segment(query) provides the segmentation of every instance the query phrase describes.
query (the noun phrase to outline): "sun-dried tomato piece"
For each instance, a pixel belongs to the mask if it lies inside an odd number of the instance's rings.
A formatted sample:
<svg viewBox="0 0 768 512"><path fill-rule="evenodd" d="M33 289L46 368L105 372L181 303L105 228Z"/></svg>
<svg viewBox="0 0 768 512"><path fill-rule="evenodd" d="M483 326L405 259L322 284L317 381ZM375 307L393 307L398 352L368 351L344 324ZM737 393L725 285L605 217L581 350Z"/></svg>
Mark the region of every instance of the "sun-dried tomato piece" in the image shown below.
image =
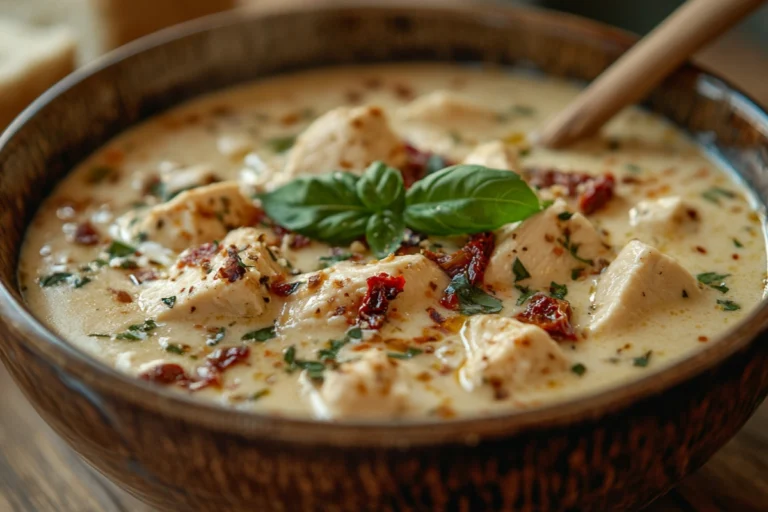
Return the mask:
<svg viewBox="0 0 768 512"><path fill-rule="evenodd" d="M294 232L277 224L272 225L273 231L278 238L277 244L280 245L286 236L293 235L288 245L292 249L301 249L311 244L311 240L305 236Z"/></svg>
<svg viewBox="0 0 768 512"><path fill-rule="evenodd" d="M577 340L576 335L571 322L572 311L569 302L551 297L541 294L536 294L529 301L525 310L515 317L522 322L536 325L550 334L554 339L561 340Z"/></svg>
<svg viewBox="0 0 768 512"><path fill-rule="evenodd" d="M549 188L556 185L564 187L567 191L569 197L577 197L579 184L580 185L594 179L594 176L585 173L573 172L567 172L551 169L534 168L526 170L526 180L530 185L539 189Z"/></svg>
<svg viewBox="0 0 768 512"><path fill-rule="evenodd" d="M270 286L270 291L274 294L281 297L286 297L292 295L298 289L302 282L287 282L284 277L278 277Z"/></svg>
<svg viewBox="0 0 768 512"><path fill-rule="evenodd" d="M98 244L100 240L100 237L98 232L93 225L88 220L77 225L73 237L74 242L81 245L90 246Z"/></svg>
<svg viewBox="0 0 768 512"><path fill-rule="evenodd" d="M242 278L246 272L246 268L240 257L236 246L232 245L226 248L228 258L219 269L216 275L216 279L223 279L233 283Z"/></svg>
<svg viewBox="0 0 768 512"><path fill-rule="evenodd" d="M179 260L179 267L188 266L200 266L211 261L219 249L219 243L205 243L195 248L185 251L181 256Z"/></svg>
<svg viewBox="0 0 768 512"><path fill-rule="evenodd" d="M495 240L492 232L473 234L467 243L459 250L451 254L437 254L430 251L425 251L425 256L436 263L452 278L461 273L465 273L471 285L479 285L483 283L485 270L495 246Z"/></svg>
<svg viewBox="0 0 768 512"><path fill-rule="evenodd" d="M545 169L535 168L526 170L526 179L529 184L539 189L543 189L558 185L565 188L569 197L574 198L578 197L579 209L585 214L591 214L603 208L613 196L615 185L615 177L609 173L599 176L576 172L565 172L553 169Z"/></svg>
<svg viewBox="0 0 768 512"><path fill-rule="evenodd" d="M586 182L583 191L579 197L579 207L582 212L587 215L596 212L602 208L612 199L615 185L615 179L613 175L609 173Z"/></svg>
<svg viewBox="0 0 768 512"><path fill-rule="evenodd" d="M184 369L177 364L166 363L154 366L139 375L140 378L156 384L166 385L177 384L184 386L188 385L190 380Z"/></svg>
<svg viewBox="0 0 768 512"><path fill-rule="evenodd" d="M367 278L367 291L358 312L358 324L363 327L373 329L380 329L385 321L390 301L394 300L404 289L405 284L405 280L403 276L394 277L385 273L381 273Z"/></svg>
<svg viewBox="0 0 768 512"><path fill-rule="evenodd" d="M206 357L205 365L220 372L230 367L243 362L249 357L250 352L250 348L246 346L232 346L234 347L222 348L217 349Z"/></svg>
<svg viewBox="0 0 768 512"><path fill-rule="evenodd" d="M442 161L445 167L454 165L454 163L431 152L421 150L406 142L404 145L406 157L406 164L400 169L403 177L405 187L408 188L414 183L426 176L430 161L435 156L439 157Z"/></svg>

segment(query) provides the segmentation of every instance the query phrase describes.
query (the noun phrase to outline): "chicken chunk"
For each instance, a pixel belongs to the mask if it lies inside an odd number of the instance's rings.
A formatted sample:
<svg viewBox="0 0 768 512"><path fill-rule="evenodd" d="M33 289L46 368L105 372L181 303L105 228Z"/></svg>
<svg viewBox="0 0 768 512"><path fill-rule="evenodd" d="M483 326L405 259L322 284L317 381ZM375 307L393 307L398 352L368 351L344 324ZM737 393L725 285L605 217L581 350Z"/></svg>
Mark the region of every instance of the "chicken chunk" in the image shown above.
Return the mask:
<svg viewBox="0 0 768 512"><path fill-rule="evenodd" d="M550 380L559 373L567 371L568 364L561 348L545 331L535 325L527 324L511 318L489 315L480 315L471 318L462 329L461 333L467 354L467 360L461 371L461 381L465 388L472 391L488 384L492 387L496 396L502 398L527 388L540 386Z"/></svg>
<svg viewBox="0 0 768 512"><path fill-rule="evenodd" d="M348 327L359 319L359 310L368 289L368 278L382 274L394 277L402 276L405 280L404 289L389 304L384 327L393 322L399 325L418 321L420 314L428 321L427 306L439 307L438 302L449 281L448 276L434 263L421 255L402 256L392 256L377 262L364 264L349 262L342 263L307 276L306 286L302 286L288 298L278 326L281 330L295 330L297 335L328 338L339 337Z"/></svg>
<svg viewBox="0 0 768 512"><path fill-rule="evenodd" d="M316 414L323 418L391 418L405 415L410 407L411 385L411 377L398 362L388 357L384 352L377 350L370 350L357 361L343 363L335 370L325 371L324 380L313 404Z"/></svg>
<svg viewBox="0 0 768 512"><path fill-rule="evenodd" d="M480 165L494 169L509 170L515 171L519 168L518 151L497 140L489 142L476 146L470 154L464 159L463 163L466 164Z"/></svg>
<svg viewBox="0 0 768 512"><path fill-rule="evenodd" d="M407 120L439 125L443 127L464 127L468 124L482 124L495 123L498 117L497 113L491 108L479 104L457 93L442 90L430 93L418 98L402 109L402 117Z"/></svg>
<svg viewBox="0 0 768 512"><path fill-rule="evenodd" d="M182 192L169 201L144 210L134 210L120 217L116 222L116 235L127 242L143 239L151 240L175 251L180 251L192 245L196 245L222 238L232 229L252 224L258 216L258 211L253 205L240 191L239 185L235 182L222 182L195 188Z"/></svg>
<svg viewBox="0 0 768 512"><path fill-rule="evenodd" d="M152 282L139 296L139 307L150 316L159 320L189 320L193 323L201 323L213 318L256 318L266 313L275 302L270 296L270 284L285 278L285 269L280 265L281 255L278 248L267 246L264 234L255 228L243 228L230 232L220 244L209 243L183 252L171 270L169 279Z"/></svg>
<svg viewBox="0 0 768 512"><path fill-rule="evenodd" d="M515 284L536 290L547 289L553 281L561 284L571 280L576 272L581 275L599 271L611 256L611 250L602 240L600 235L588 219L581 214L569 212L565 201L557 200L554 204L542 212L522 222L501 228L496 234L496 248L491 256L485 277L485 283L497 291L501 291L512 288ZM526 272L530 277L522 277Z"/></svg>
<svg viewBox="0 0 768 512"><path fill-rule="evenodd" d="M612 329L626 330L658 311L672 311L685 306L698 298L702 293L696 279L674 259L637 240L628 243L601 276L598 283L594 301L594 311L589 329L594 332L601 332Z"/></svg>
<svg viewBox="0 0 768 512"><path fill-rule="evenodd" d="M672 196L646 201L640 201L629 212L630 225L636 228L644 234L655 236L662 236L670 234L678 234L692 232L698 228L699 218L697 210L679 196Z"/></svg>
<svg viewBox="0 0 768 512"><path fill-rule="evenodd" d="M160 179L163 186L163 192L166 197L173 197L184 191L205 185L209 185L216 182L220 181L213 168L205 164L201 164L187 167L168 166L161 168Z"/></svg>
<svg viewBox="0 0 768 512"><path fill-rule="evenodd" d="M337 170L354 172L359 174L374 161L382 161L394 167L399 167L405 162L406 154L403 142L391 129L386 115L381 108L374 106L363 106L359 107L340 107L330 111L318 118L300 135L291 151L284 170L284 180L307 174L320 174Z"/></svg>

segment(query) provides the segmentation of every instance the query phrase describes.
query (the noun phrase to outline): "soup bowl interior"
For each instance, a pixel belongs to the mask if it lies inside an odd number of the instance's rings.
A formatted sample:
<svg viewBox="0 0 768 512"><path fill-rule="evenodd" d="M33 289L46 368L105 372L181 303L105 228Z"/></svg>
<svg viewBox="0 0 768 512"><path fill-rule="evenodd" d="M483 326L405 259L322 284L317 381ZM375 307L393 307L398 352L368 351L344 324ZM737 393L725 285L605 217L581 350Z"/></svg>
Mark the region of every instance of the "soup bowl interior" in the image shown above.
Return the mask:
<svg viewBox="0 0 768 512"><path fill-rule="evenodd" d="M294 70L342 64L403 61L479 62L532 68L546 74L582 80L592 80L633 42L632 36L584 20L543 12L474 5L420 8L387 4L346 4L264 14L228 13L175 28L125 48L63 80L21 115L0 140L0 311L5 329L0 345L0 357L41 415L92 464L139 497L164 508L197 510L254 509L322 509L331 502L340 510L413 506L503 508L607 510L644 505L701 464L743 424L768 391L768 350L761 337L768 315L765 301L744 322L693 357L629 385L561 405L494 417L438 422L320 424L307 420L271 417L228 410L134 380L99 363L53 334L24 306L16 278L19 248L34 212L55 184L81 160L126 128L193 97L247 81ZM749 186L759 211L768 201L765 147L768 120L760 108L721 79L687 65L654 90L646 105L689 132Z"/></svg>

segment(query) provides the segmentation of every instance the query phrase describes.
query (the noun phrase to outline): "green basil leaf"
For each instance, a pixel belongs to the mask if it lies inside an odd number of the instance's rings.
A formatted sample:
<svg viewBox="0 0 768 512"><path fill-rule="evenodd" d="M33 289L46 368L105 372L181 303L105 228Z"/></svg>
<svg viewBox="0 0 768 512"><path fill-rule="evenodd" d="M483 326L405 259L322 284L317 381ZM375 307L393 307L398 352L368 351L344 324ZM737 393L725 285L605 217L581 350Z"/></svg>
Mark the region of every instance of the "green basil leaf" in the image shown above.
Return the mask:
<svg viewBox="0 0 768 512"><path fill-rule="evenodd" d="M501 311L503 307L501 301L490 295L478 288L470 284L466 274L462 273L456 275L451 281L445 293L449 294L453 293L457 296L460 313L467 316L478 314L484 314L497 313Z"/></svg>
<svg viewBox="0 0 768 512"><path fill-rule="evenodd" d="M525 219L541 210L540 200L526 183L513 171L491 169L476 165L456 165L434 173L415 183L408 191L406 197L405 222L413 230L432 235L457 235L493 230L505 224Z"/></svg>
<svg viewBox="0 0 768 512"><path fill-rule="evenodd" d="M359 199L369 209L375 211L389 210L399 213L404 208L405 194L404 184L401 173L396 169L388 166L382 162L378 161L371 164L357 182L356 188Z"/></svg>
<svg viewBox="0 0 768 512"><path fill-rule="evenodd" d="M375 213L368 221L366 231L366 239L371 250L377 258L383 258L396 251L402 242L405 230L405 226L402 216L389 211Z"/></svg>
<svg viewBox="0 0 768 512"><path fill-rule="evenodd" d="M347 243L365 234L366 227L371 211L363 205L357 194L356 185L359 178L349 173L336 172L313 177L301 177L271 192L259 196L266 214L279 225L308 237L334 244L342 244Z"/></svg>

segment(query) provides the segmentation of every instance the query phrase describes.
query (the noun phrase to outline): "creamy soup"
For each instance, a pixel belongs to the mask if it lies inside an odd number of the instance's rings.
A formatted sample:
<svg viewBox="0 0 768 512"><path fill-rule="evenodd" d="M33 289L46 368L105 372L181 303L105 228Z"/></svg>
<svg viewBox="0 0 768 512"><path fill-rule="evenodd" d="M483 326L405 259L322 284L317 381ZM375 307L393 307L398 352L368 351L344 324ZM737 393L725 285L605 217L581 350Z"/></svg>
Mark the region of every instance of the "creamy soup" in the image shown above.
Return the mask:
<svg viewBox="0 0 768 512"><path fill-rule="evenodd" d="M30 227L22 250L19 277L27 302L40 319L74 345L123 372L194 397L243 410L326 419L435 417L441 419L527 409L622 385L695 353L745 317L763 297L766 256L761 217L750 204L746 191L668 122L640 109L627 109L608 125L602 136L557 152L528 145L528 134L579 93L572 83L502 70L425 64L341 68L286 75L210 95L156 117L114 139L75 169L43 204Z"/></svg>

